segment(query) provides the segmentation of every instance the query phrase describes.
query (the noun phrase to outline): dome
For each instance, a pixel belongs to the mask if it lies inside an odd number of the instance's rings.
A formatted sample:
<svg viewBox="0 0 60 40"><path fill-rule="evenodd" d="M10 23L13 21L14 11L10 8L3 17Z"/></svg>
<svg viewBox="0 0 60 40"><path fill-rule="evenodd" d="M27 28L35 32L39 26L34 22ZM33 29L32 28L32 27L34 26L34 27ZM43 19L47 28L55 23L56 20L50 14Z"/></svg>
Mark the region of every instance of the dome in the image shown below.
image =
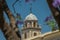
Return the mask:
<svg viewBox="0 0 60 40"><path fill-rule="evenodd" d="M25 19L26 20L38 20L36 16L34 14L30 13Z"/></svg>

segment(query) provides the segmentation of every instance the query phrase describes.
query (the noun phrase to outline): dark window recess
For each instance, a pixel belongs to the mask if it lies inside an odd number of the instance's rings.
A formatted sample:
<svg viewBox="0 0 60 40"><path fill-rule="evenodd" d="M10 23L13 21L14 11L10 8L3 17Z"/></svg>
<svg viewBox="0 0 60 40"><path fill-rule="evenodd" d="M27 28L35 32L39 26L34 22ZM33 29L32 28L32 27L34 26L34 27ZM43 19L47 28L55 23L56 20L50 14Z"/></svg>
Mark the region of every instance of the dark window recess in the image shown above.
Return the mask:
<svg viewBox="0 0 60 40"><path fill-rule="evenodd" d="M26 40L27 36L25 32L25 37L24 37Z"/></svg>
<svg viewBox="0 0 60 40"><path fill-rule="evenodd" d="M35 26L35 21L34 23L34 28Z"/></svg>
<svg viewBox="0 0 60 40"><path fill-rule="evenodd" d="M34 36L38 35L36 34L38 33L34 33Z"/></svg>

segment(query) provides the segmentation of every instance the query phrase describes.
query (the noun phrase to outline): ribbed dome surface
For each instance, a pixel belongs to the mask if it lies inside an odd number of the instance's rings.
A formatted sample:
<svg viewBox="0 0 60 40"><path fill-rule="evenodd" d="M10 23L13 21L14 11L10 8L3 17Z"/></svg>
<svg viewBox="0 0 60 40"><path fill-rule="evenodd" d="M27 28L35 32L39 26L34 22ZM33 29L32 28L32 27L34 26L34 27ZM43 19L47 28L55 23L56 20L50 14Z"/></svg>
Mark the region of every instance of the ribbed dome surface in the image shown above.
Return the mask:
<svg viewBox="0 0 60 40"><path fill-rule="evenodd" d="M36 16L34 14L30 13L25 19L26 20L38 20Z"/></svg>

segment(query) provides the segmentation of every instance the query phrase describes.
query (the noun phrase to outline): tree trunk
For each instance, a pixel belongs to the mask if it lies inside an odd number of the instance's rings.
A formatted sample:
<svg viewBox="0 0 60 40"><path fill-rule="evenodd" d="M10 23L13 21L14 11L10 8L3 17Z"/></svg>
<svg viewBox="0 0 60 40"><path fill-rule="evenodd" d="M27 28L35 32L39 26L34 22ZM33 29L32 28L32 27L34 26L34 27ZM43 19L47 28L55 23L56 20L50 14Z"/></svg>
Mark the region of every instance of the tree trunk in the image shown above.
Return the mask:
<svg viewBox="0 0 60 40"><path fill-rule="evenodd" d="M57 9L52 6L52 4L53 0L47 0L49 6L55 19L58 24L58 27L60 31L60 13ZM57 15L57 13L58 13L58 14Z"/></svg>

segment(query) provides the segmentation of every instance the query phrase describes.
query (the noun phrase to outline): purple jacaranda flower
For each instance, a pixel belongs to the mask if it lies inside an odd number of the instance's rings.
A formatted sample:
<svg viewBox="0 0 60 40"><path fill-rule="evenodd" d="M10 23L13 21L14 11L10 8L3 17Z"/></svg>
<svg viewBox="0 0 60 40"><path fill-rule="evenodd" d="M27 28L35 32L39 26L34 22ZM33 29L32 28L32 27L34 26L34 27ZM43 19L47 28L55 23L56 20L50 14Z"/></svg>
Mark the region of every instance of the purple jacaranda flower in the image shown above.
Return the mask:
<svg viewBox="0 0 60 40"><path fill-rule="evenodd" d="M60 0L54 0L52 4L54 6L52 7L58 8L60 5Z"/></svg>
<svg viewBox="0 0 60 40"><path fill-rule="evenodd" d="M46 17L45 22L49 20L49 17Z"/></svg>
<svg viewBox="0 0 60 40"><path fill-rule="evenodd" d="M17 20L16 24L23 24L23 21Z"/></svg>
<svg viewBox="0 0 60 40"><path fill-rule="evenodd" d="M46 16L45 22L46 22L50 20L54 18L52 16L48 16L47 18Z"/></svg>

